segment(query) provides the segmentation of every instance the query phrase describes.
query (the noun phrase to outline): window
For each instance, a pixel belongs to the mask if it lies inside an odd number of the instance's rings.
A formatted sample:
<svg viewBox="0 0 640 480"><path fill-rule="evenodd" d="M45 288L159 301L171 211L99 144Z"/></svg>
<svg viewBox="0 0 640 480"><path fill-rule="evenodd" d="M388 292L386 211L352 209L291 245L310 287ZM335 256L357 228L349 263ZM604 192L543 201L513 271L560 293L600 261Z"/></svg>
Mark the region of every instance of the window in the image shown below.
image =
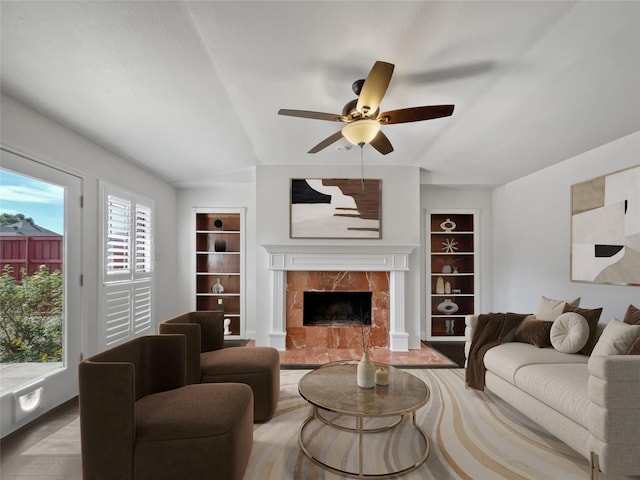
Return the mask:
<svg viewBox="0 0 640 480"><path fill-rule="evenodd" d="M101 300L101 317L100 344L101 348L108 348L133 337L152 333L153 277L154 266L153 257L153 201L120 189L101 181L102 215L102 229L101 238L103 239Z"/></svg>

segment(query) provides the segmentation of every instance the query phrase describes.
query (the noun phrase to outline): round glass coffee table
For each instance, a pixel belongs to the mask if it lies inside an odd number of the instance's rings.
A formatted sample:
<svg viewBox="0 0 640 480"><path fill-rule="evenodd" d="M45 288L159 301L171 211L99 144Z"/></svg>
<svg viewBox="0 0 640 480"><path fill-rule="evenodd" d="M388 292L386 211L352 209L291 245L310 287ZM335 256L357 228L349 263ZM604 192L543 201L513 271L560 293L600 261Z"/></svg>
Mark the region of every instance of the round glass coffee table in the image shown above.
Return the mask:
<svg viewBox="0 0 640 480"><path fill-rule="evenodd" d="M420 467L426 460L430 451L430 445L427 436L420 426L416 424L416 411L427 403L430 396L430 391L423 381L412 375L399 369L389 367L389 384L385 386L377 385L373 388L359 388L356 382L357 362L334 362L321 367L306 374L299 382L298 388L301 396L312 405L312 413L301 426L298 437L298 442L301 450L313 463L330 472L354 478L387 478L408 473ZM405 421L410 414L410 425L422 438L424 446L421 450L415 463L390 471L365 473L364 436L393 430ZM331 428L350 433L358 436L358 471L348 471L328 463L326 459L320 459L321 455L311 453L311 444L319 438L318 434L305 435L305 431L316 419ZM375 426L365 426L365 419L376 419L389 417L390 421L380 425L374 420ZM355 421L355 426L351 427L344 424L344 416ZM314 450L326 451L323 447Z"/></svg>

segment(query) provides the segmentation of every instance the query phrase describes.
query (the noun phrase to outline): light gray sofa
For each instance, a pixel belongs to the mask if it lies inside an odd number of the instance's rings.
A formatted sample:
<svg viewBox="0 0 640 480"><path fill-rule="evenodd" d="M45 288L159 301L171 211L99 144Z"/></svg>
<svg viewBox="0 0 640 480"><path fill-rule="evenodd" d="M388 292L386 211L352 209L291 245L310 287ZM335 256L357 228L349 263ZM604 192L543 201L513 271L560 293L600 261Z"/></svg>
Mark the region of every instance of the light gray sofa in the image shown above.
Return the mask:
<svg viewBox="0 0 640 480"><path fill-rule="evenodd" d="M568 445L590 461L591 479L597 479L599 471L613 475L640 475L640 355L626 355L587 356L580 354L561 353L552 347L539 348L529 343L506 342L489 349L484 356L485 376L485 389L497 395ZM466 319L465 340L465 357L469 358L472 341L478 319L477 315L468 315ZM596 335L600 335L604 328L604 324L598 324Z"/></svg>

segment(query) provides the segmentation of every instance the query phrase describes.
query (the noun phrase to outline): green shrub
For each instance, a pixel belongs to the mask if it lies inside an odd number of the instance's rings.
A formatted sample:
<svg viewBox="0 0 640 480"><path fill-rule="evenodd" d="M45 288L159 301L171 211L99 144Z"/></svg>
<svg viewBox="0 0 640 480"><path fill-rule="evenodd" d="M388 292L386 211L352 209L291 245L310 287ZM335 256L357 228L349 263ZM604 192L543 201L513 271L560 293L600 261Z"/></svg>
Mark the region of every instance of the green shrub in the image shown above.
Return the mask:
<svg viewBox="0 0 640 480"><path fill-rule="evenodd" d="M21 268L22 282L18 284L12 275L13 271L12 266L5 266L0 276L0 363L61 361L62 357L63 280L62 274L58 269L51 273L44 265L31 275Z"/></svg>

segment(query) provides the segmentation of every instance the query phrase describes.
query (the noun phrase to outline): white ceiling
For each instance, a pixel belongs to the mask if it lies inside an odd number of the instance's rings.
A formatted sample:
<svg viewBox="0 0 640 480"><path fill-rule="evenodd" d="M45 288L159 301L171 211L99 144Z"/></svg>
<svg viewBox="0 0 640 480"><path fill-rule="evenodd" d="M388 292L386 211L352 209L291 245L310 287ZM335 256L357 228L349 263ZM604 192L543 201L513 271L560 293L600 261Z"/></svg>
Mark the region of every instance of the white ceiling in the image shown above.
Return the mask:
<svg viewBox="0 0 640 480"><path fill-rule="evenodd" d="M456 104L453 117L382 127L396 150L385 157L369 146L364 149L365 165L414 165L423 168L423 182L453 184L500 184L520 177L636 131L640 130L640 1L545 2L469 1L418 2L126 1L2 1L1 50L3 92L75 130L95 142L176 185L193 185L221 178L238 179L254 165L360 165L360 149L339 150L345 139L315 155L305 153L314 145L340 128L341 124L276 115L279 107L339 113L352 97L351 82L365 77L376 59L395 63L395 73L380 108L387 110L423 105Z"/></svg>

